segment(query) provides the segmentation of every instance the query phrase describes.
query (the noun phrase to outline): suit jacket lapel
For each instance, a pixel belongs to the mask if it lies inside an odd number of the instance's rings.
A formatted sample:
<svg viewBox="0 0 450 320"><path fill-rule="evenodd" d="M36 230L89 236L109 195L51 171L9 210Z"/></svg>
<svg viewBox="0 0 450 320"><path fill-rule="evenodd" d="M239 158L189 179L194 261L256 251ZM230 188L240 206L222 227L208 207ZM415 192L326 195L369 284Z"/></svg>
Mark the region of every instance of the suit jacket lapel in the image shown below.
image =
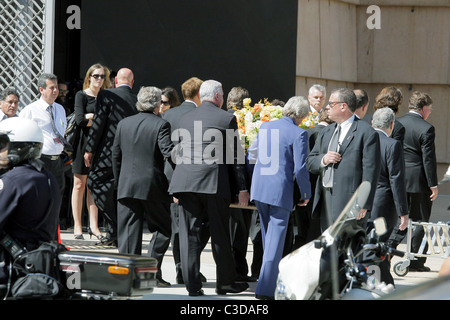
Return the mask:
<svg viewBox="0 0 450 320"><path fill-rule="evenodd" d="M330 127L330 130L329 130L325 133L323 138L322 140L324 144L324 145L320 146L322 147L322 151L323 153L327 153L330 142L337 125L338 124L334 123L330 125L326 128Z"/></svg>
<svg viewBox="0 0 450 320"><path fill-rule="evenodd" d="M358 120L355 119L355 120L352 124L345 137L339 150L339 153L342 155L353 139L358 125Z"/></svg>

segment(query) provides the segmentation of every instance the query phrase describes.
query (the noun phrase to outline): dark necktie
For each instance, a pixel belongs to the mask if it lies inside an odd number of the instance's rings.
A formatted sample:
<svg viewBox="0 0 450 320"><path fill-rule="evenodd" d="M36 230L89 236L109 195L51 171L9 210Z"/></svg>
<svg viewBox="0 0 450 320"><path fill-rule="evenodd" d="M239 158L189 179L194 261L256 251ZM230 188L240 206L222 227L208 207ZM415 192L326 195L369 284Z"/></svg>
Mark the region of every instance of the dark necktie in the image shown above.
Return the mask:
<svg viewBox="0 0 450 320"><path fill-rule="evenodd" d="M56 127L53 114L53 107L54 106L50 105L49 106L47 109L50 115L52 128L60 143L61 143L64 145L68 144L67 143L64 137L60 134L56 128Z"/></svg>
<svg viewBox="0 0 450 320"><path fill-rule="evenodd" d="M328 187L329 188L333 187L333 168L334 164L329 164L326 168L322 179L323 185L324 187ZM337 152L338 148L338 144L341 127L339 126L341 125L337 125L337 128L333 134L329 146L328 151L333 151Z"/></svg>

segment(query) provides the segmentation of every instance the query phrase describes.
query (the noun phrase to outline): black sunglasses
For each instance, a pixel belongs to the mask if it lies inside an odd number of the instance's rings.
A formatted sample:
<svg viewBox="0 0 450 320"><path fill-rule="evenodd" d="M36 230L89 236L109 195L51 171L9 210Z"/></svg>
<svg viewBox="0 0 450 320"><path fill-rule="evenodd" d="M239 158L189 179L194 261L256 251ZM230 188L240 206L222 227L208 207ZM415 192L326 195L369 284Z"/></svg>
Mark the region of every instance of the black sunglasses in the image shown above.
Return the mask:
<svg viewBox="0 0 450 320"><path fill-rule="evenodd" d="M161 100L161 103L165 105L169 105L169 101L165 101Z"/></svg>
<svg viewBox="0 0 450 320"><path fill-rule="evenodd" d="M90 76L94 77L96 79L100 79L98 78L105 79L106 77L106 75L102 74L104 75L94 74Z"/></svg>

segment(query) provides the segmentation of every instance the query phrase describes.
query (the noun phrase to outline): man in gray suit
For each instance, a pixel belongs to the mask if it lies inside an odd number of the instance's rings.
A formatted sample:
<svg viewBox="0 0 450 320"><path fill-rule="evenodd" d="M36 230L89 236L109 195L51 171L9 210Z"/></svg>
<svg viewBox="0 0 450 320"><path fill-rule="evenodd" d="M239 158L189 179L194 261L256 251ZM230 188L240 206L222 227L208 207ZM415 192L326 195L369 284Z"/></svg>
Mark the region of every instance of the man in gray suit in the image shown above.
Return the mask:
<svg viewBox="0 0 450 320"><path fill-rule="evenodd" d="M235 174L236 188L239 192L239 202L243 205L248 205L249 197L246 181L245 165L242 152L242 164L237 162L237 150L240 146L235 116L221 109L224 100L222 85L218 82L211 79L202 83L200 90L201 105L184 116L179 123L180 142L177 146L179 155L173 158L176 165L168 191L180 201L180 238L182 273L187 290L191 296L204 295L199 271L200 265L200 256L202 248L201 236L204 218L208 219L210 230L213 254L217 267L217 279L216 290L217 294L237 293L248 289L248 283L235 283L236 274L230 239L229 221L230 217L229 206L231 199L231 189L229 179L229 169Z"/></svg>
<svg viewBox="0 0 450 320"><path fill-rule="evenodd" d="M371 191L365 206L360 212L357 218L364 219L361 224L365 225L367 211L371 209L380 170L379 160L380 155L379 136L368 123L355 117L354 112L356 108L356 97L353 91L346 88L333 90L326 107L329 117L334 123L326 127L320 132L313 149L307 158L307 168L313 174L319 175L316 186L313 207L313 216L320 217L321 229L324 230L334 222L360 184L365 180L371 183ZM335 150L331 150L329 146L333 136L337 137Z"/></svg>
<svg viewBox="0 0 450 320"><path fill-rule="evenodd" d="M182 84L181 90L184 100L179 106L166 110L162 116L162 118L170 123L171 129L171 134L178 129L180 119L187 113L193 110L201 104L199 93L200 87L203 81L196 77L191 77ZM184 281L182 276L181 265L179 237L179 207L178 200L174 199L170 205L172 228L172 234L171 239L173 256L176 268L176 282L183 285ZM169 161L166 161L164 172L170 184L173 173L173 168ZM205 232L202 237L204 245L205 247L209 239L209 232ZM202 278L205 282L206 278Z"/></svg>

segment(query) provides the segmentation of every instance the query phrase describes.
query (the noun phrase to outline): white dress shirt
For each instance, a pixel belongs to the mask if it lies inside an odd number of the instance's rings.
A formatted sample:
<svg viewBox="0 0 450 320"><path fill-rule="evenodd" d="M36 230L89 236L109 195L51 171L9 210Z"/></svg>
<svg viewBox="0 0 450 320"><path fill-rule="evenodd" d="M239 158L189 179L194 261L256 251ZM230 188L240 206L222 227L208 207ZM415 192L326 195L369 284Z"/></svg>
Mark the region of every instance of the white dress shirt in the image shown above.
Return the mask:
<svg viewBox="0 0 450 320"><path fill-rule="evenodd" d="M19 117L31 119L35 121L42 130L44 139L42 154L49 155L60 155L64 148L63 143L57 139L52 127L50 115L47 109L50 105L41 98L40 99L28 105L19 112ZM66 128L66 114L63 106L57 103L53 103L53 114L55 121L55 126L59 133L63 136Z"/></svg>
<svg viewBox="0 0 450 320"><path fill-rule="evenodd" d="M347 134L355 119L356 115L352 115L351 117L340 124L341 128L341 130L339 138L339 145L338 150L339 150Z"/></svg>
<svg viewBox="0 0 450 320"><path fill-rule="evenodd" d="M352 115L351 117L340 124L341 129L338 142L338 148L337 150L338 152L347 134L355 119L356 115ZM321 162L321 166L322 168L327 166L324 163L323 157L322 156Z"/></svg>

